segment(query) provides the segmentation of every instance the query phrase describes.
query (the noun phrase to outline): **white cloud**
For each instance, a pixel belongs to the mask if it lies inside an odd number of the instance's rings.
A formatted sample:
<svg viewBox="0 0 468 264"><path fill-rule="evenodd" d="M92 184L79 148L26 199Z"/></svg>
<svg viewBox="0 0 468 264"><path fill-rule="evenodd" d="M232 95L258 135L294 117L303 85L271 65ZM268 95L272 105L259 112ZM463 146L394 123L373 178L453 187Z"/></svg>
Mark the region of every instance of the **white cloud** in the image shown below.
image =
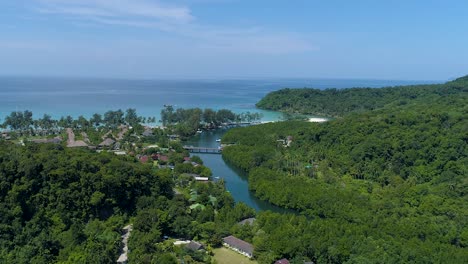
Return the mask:
<svg viewBox="0 0 468 264"><path fill-rule="evenodd" d="M182 6L176 6L164 5L158 1L138 0L39 0L39 11L45 13L52 13L72 16L83 19L110 17L118 18L137 19L142 18L155 21L170 23L187 23L193 19L189 8Z"/></svg>
<svg viewBox="0 0 468 264"><path fill-rule="evenodd" d="M186 49L209 50L216 52L236 52L270 54L299 53L318 49L310 44L310 40L298 34L277 32L255 26L249 27L230 27L198 24L190 8L181 4L175 5L168 5L156 0L38 0L39 6L37 10L41 13L59 15L73 20L80 23L84 22L110 26L122 26L154 29L170 33L174 36L185 38L190 44Z"/></svg>

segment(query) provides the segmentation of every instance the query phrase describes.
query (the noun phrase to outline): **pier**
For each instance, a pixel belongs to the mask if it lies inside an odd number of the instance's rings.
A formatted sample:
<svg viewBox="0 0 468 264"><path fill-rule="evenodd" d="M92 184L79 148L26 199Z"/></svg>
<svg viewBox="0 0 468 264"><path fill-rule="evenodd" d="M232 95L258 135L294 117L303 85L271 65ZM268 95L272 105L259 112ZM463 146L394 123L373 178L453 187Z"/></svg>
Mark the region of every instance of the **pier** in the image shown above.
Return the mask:
<svg viewBox="0 0 468 264"><path fill-rule="evenodd" d="M189 151L191 153L202 153L217 154L221 154L222 150L222 148L218 148L202 147L187 146L183 146L184 149Z"/></svg>

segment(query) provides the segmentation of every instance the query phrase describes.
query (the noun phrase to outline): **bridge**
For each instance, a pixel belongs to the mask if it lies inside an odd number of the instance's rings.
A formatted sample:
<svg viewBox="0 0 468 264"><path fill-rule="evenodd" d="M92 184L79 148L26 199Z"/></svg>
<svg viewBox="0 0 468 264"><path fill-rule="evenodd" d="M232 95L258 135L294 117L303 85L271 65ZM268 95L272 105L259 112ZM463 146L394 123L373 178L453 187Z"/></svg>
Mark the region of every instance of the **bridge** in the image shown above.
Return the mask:
<svg viewBox="0 0 468 264"><path fill-rule="evenodd" d="M187 150L192 153L202 153L217 154L221 154L222 150L222 148L217 148L201 147L187 146L183 146L184 149Z"/></svg>

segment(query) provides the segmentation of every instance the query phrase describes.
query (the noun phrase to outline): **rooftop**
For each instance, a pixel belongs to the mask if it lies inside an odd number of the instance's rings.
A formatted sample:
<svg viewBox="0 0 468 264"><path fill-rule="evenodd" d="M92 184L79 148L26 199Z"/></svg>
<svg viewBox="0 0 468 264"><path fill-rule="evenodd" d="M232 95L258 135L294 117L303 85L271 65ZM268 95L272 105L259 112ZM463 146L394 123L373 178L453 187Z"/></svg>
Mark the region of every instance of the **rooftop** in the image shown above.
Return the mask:
<svg viewBox="0 0 468 264"><path fill-rule="evenodd" d="M252 245L249 243L237 238L233 236L229 236L224 238L223 237L223 242L227 244L232 247L236 248L250 254L253 254L253 249L254 251L253 245Z"/></svg>
<svg viewBox="0 0 468 264"><path fill-rule="evenodd" d="M193 241L191 241L185 246L189 249L195 251L202 249L203 249L203 245L201 243L191 240Z"/></svg>

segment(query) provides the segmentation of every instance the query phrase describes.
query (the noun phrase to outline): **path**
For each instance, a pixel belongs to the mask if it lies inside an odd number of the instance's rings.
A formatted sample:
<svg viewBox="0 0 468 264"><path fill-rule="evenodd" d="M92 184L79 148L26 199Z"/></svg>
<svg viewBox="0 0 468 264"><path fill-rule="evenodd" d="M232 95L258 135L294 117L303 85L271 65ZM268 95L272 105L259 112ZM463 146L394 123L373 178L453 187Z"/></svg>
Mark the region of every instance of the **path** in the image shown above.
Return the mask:
<svg viewBox="0 0 468 264"><path fill-rule="evenodd" d="M83 141L88 144L92 144L91 143L88 136L86 132L81 132L81 134L83 137Z"/></svg>
<svg viewBox="0 0 468 264"><path fill-rule="evenodd" d="M128 128L127 126L121 126L121 128L120 126L121 130L118 134L117 136L117 140L122 140L125 134L126 132L127 134Z"/></svg>
<svg viewBox="0 0 468 264"><path fill-rule="evenodd" d="M124 264L128 262L128 241L131 233L133 229L133 227L131 224L126 226L123 229L122 241L123 245L122 252L117 261L117 263L122 264Z"/></svg>
<svg viewBox="0 0 468 264"><path fill-rule="evenodd" d="M71 128L67 128L66 131L68 136L67 143L67 147L86 147L89 145L85 143L85 142L81 140L75 141L75 135L72 129Z"/></svg>

